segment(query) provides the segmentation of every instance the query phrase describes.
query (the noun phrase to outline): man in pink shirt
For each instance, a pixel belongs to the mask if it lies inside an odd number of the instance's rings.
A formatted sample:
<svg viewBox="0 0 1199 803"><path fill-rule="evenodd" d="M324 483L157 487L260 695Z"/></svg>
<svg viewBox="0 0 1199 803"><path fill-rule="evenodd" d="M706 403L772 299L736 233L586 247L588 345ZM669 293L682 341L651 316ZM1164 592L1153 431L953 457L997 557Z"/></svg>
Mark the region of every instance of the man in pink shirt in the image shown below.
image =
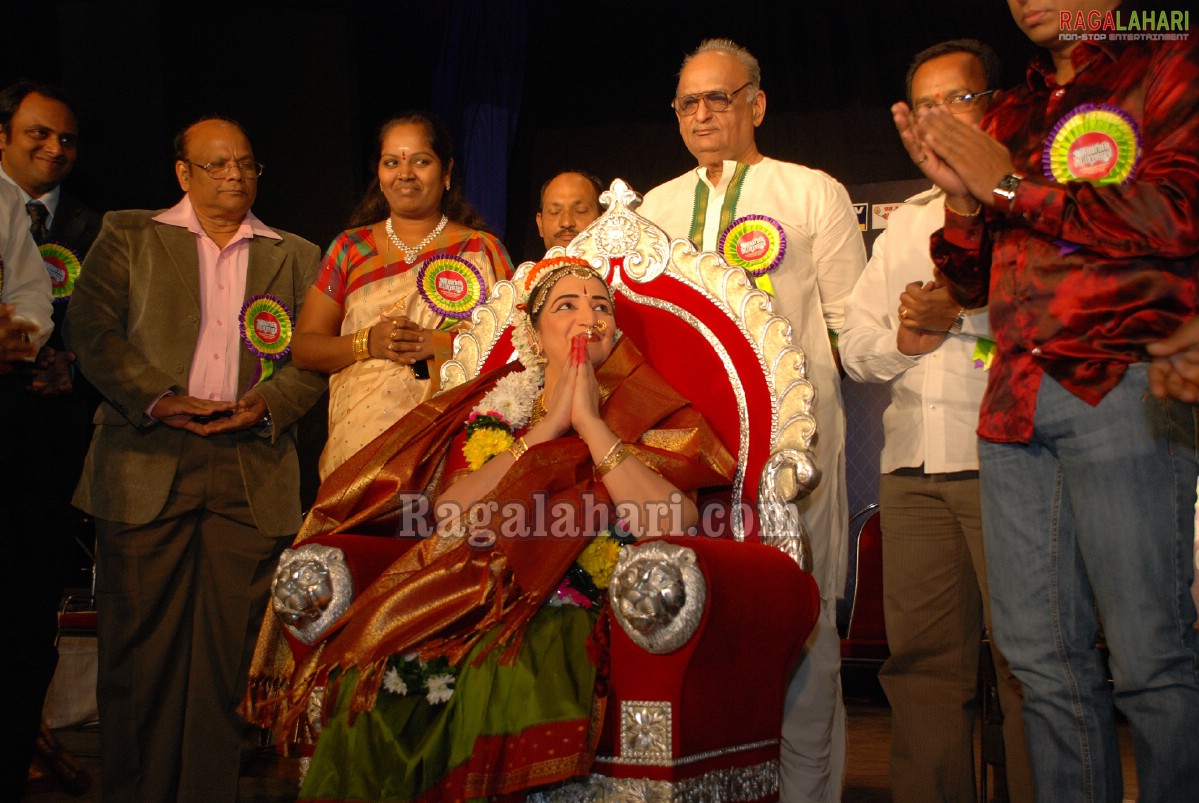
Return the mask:
<svg viewBox="0 0 1199 803"><path fill-rule="evenodd" d="M224 119L204 119L186 128L176 140L175 173L185 196L170 210L110 212L85 262L67 318L67 337L80 369L105 397L74 503L96 518L100 726L103 794L106 800L236 800L243 723L235 713L277 557L302 522L294 425L326 388L323 376L291 367L288 355L292 327L317 268L320 250L310 242L266 226L250 212L262 170L241 127Z"/></svg>

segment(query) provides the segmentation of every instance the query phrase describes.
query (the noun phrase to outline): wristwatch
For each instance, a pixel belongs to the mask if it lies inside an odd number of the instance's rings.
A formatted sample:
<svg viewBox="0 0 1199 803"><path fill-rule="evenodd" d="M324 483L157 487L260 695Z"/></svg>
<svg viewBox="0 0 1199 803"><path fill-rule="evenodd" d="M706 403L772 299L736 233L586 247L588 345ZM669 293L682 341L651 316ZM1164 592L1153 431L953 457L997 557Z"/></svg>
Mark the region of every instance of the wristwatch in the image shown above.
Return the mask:
<svg viewBox="0 0 1199 803"><path fill-rule="evenodd" d="M993 194L998 198L1010 205L1015 198L1018 189L1024 177L1023 175L1014 172L1005 174L993 190Z"/></svg>
<svg viewBox="0 0 1199 803"><path fill-rule="evenodd" d="M954 321L947 331L947 333L956 335L961 333L964 326L966 309L962 307L959 311Z"/></svg>

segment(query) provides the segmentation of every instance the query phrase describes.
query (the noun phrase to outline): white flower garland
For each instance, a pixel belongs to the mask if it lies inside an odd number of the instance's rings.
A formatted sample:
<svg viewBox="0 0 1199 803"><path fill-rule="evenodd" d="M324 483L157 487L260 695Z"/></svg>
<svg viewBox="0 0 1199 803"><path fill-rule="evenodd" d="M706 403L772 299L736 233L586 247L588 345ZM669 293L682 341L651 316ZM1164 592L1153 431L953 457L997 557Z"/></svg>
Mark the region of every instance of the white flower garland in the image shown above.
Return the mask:
<svg viewBox="0 0 1199 803"><path fill-rule="evenodd" d="M448 702L454 693L453 685L456 679L454 675L446 673L430 676L427 680L427 690L426 697L430 705Z"/></svg>
<svg viewBox="0 0 1199 803"><path fill-rule="evenodd" d="M437 705L447 702L452 698L455 688L457 668L449 665L445 658L436 658L429 662L422 660L415 654L407 654L400 657L393 657L382 681L382 690L401 697L411 694L423 694L430 705Z"/></svg>
<svg viewBox="0 0 1199 803"><path fill-rule="evenodd" d="M387 692L403 696L407 695L409 690L406 683L401 676L396 668L390 666L386 672L383 679L383 687Z"/></svg>
<svg viewBox="0 0 1199 803"><path fill-rule="evenodd" d="M531 322L526 312L518 309L514 314L511 328L512 332L511 339L519 360L527 369L541 368L542 363L534 349L530 338L535 337Z"/></svg>
<svg viewBox="0 0 1199 803"><path fill-rule="evenodd" d="M473 409L474 413L480 416L494 416L500 419L510 427L513 432L522 428L529 422L535 401L541 392L544 381L544 373L539 367L531 368L526 366L525 370L513 373L501 378Z"/></svg>

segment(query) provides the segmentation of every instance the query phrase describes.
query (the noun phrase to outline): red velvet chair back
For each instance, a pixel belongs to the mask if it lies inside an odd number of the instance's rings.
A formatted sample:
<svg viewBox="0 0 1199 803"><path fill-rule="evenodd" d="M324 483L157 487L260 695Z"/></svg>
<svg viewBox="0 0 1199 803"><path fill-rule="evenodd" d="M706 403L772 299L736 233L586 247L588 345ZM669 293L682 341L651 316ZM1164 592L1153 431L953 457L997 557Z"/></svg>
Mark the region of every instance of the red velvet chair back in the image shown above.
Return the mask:
<svg viewBox="0 0 1199 803"><path fill-rule="evenodd" d="M809 449L816 433L811 408L813 389L806 379L803 354L791 344L789 323L772 313L769 297L713 253L700 253L687 241L670 242L660 229L634 213L637 196L619 179L601 198L608 209L565 249L553 248L546 256L578 255L602 273L614 290L617 324L667 382L704 414L739 462L732 485L701 498L700 536L666 539L692 550L707 587L701 618L687 641L673 650L657 653L640 646L612 608L607 708L591 780L602 799L777 800L779 743L783 703L792 667L814 624L820 604L815 582L803 570L802 523L789 502L808 494L819 480ZM509 326L522 280L533 263L524 263L512 281L496 284L487 304L474 316L474 329L457 340L455 359L442 370L442 384L450 387L514 358Z"/></svg>
<svg viewBox="0 0 1199 803"><path fill-rule="evenodd" d="M566 248L551 249L547 256L567 254L584 258L603 273L615 291L617 325L625 337L631 337L654 368L707 418L738 461L738 472L730 488L714 489L701 499L701 512L707 512L708 535L766 541L794 555L786 540L764 538L757 510L763 472L772 455L781 452L793 453L797 465L780 480L788 497L796 500L810 492L818 480L809 452L816 428L810 411L814 391L806 379L803 354L791 344L789 323L771 312L768 296L751 284L742 270L729 267L713 253L700 254L686 241L669 242L662 230L633 212L640 199L619 179L603 197L608 209ZM511 344L511 314L517 299L516 287L533 263L523 263L512 281L497 283L472 332L459 338L455 359L443 369L442 386L452 386L516 357Z"/></svg>

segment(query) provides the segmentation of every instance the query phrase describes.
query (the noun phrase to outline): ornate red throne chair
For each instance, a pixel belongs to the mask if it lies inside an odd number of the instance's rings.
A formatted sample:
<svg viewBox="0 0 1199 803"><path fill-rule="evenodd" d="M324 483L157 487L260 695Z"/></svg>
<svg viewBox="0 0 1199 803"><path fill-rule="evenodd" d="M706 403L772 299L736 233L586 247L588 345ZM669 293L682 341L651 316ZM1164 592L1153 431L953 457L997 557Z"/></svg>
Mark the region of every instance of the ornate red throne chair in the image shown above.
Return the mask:
<svg viewBox="0 0 1199 803"><path fill-rule="evenodd" d="M849 526L850 553L848 574L844 598L837 601L837 616L843 666L868 666L878 668L889 656L883 608L883 582L881 516L878 503L873 503L850 517Z"/></svg>
<svg viewBox="0 0 1199 803"><path fill-rule="evenodd" d="M567 799L755 801L777 800L779 744L784 695L800 650L814 626L819 607L817 586L807 572L811 549L794 504L820 481L810 451L816 434L811 409L815 393L806 376L803 354L791 343L788 323L771 312L769 297L714 253L699 253L687 240L670 241L660 229L634 212L640 199L619 179L600 197L607 210L567 247L548 252L583 257L606 276L614 290L617 324L668 382L705 415L739 462L732 484L700 497L701 531L623 548L610 591L610 667L608 704L590 782ZM276 610L286 619L292 612L279 599L293 597L304 560L297 553L318 554L334 584L317 618L302 626L287 626L297 652L316 641L348 605L355 588L363 588L385 567L394 551L388 537L336 536L307 543L282 561L275 585L290 584L290 593L276 593ZM454 359L442 368L442 386L453 387L514 358L509 323L517 301L516 286L532 263L523 264L512 282L498 282L485 305L474 312L472 331L456 338ZM663 573L675 579L686 600L681 609L650 625L628 614L630 595L639 595Z"/></svg>

